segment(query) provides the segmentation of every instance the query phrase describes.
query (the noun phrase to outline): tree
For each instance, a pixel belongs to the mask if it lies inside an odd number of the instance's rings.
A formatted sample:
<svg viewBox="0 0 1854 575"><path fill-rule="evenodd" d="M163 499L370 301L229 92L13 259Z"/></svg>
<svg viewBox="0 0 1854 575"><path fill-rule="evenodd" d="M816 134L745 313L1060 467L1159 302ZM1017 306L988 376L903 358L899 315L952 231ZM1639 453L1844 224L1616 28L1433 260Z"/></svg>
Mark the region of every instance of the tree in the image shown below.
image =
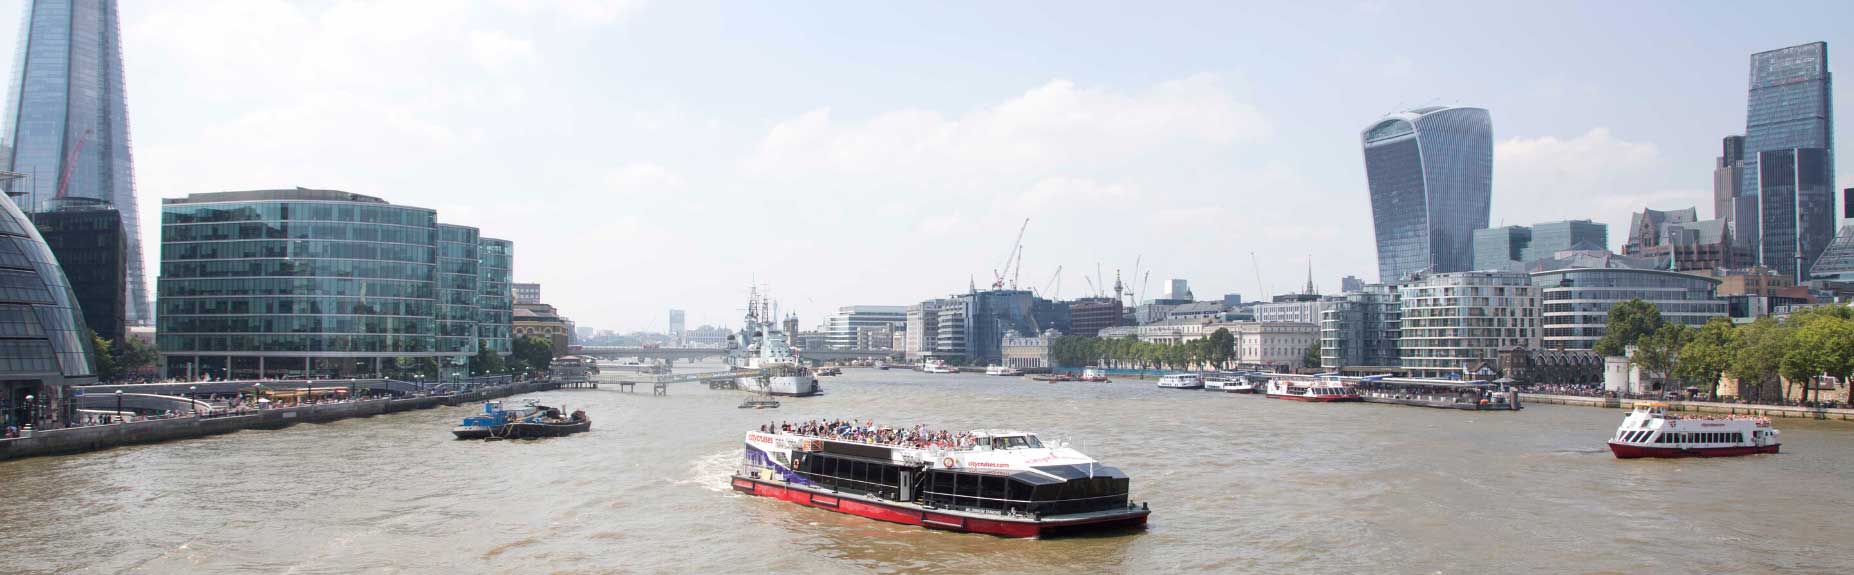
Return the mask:
<svg viewBox="0 0 1854 575"><path fill-rule="evenodd" d="M137 338L129 337L122 341L120 345L113 345L116 356L117 367L123 373L134 373L154 365L158 359L159 354L155 347Z"/></svg>
<svg viewBox="0 0 1854 575"><path fill-rule="evenodd" d="M505 363L500 355L489 349L485 343L479 341L479 350L471 364L471 374L476 375L487 375L504 373L506 369Z"/></svg>
<svg viewBox="0 0 1854 575"><path fill-rule="evenodd" d="M1691 329L1683 324L1665 324L1653 333L1639 339L1635 344L1638 349L1633 361L1644 370L1658 376L1665 381L1672 383L1669 376L1673 375L1679 360L1678 353L1692 337Z"/></svg>
<svg viewBox="0 0 1854 575"><path fill-rule="evenodd" d="M1321 344L1316 340L1312 346L1307 351L1303 359L1303 367L1312 369L1321 367Z"/></svg>
<svg viewBox="0 0 1854 575"><path fill-rule="evenodd" d="M1834 313L1816 313L1793 316L1791 322L1797 324L1780 362L1780 373L1791 382L1803 386L1799 401L1810 402L1812 383L1823 374L1844 377L1854 370L1854 325L1842 316Z"/></svg>
<svg viewBox="0 0 1854 575"><path fill-rule="evenodd" d="M1637 344L1641 339L1659 331L1664 323L1658 308L1653 304L1637 298L1614 305L1609 309L1604 337L1595 344L1594 350L1599 354L1605 356L1618 356L1624 354L1627 346Z"/></svg>
<svg viewBox="0 0 1854 575"><path fill-rule="evenodd" d="M547 369L553 357L551 341L539 336L530 335L513 340L513 352L511 356L513 371L520 373L529 373L541 371Z"/></svg>
<svg viewBox="0 0 1854 575"><path fill-rule="evenodd" d="M113 382L120 378L122 371L117 361L113 341L97 336L93 331L91 335L94 351L95 373L99 382Z"/></svg>
<svg viewBox="0 0 1854 575"><path fill-rule="evenodd" d="M1719 381L1730 368L1737 341L1737 334L1734 326L1728 318L1715 317L1693 333L1691 339L1679 350L1679 361L1674 373L1684 380L1704 382L1708 385L1708 396L1717 399Z"/></svg>
<svg viewBox="0 0 1854 575"><path fill-rule="evenodd" d="M1208 360L1215 364L1219 370L1227 369L1227 363L1235 358L1235 339L1232 333L1226 328L1218 328L1207 338L1208 344Z"/></svg>
<svg viewBox="0 0 1854 575"><path fill-rule="evenodd" d="M1792 328L1768 317L1762 317L1751 323L1738 327L1736 331L1736 344L1732 351L1728 369L1739 380L1739 396L1754 399L1763 399L1763 385L1779 372Z"/></svg>

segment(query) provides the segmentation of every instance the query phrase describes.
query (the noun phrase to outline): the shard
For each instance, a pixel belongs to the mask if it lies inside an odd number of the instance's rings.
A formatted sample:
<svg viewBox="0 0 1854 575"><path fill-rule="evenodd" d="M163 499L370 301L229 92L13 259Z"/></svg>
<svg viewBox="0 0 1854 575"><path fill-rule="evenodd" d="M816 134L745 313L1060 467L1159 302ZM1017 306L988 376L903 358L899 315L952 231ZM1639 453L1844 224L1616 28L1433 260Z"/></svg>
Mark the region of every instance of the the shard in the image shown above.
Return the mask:
<svg viewBox="0 0 1854 575"><path fill-rule="evenodd" d="M28 0L10 86L0 160L6 170L26 175L8 192L25 212L40 213L69 210L115 209L118 213L127 253L114 264L122 267L125 322L145 326L150 318L134 182L117 1L113 0Z"/></svg>

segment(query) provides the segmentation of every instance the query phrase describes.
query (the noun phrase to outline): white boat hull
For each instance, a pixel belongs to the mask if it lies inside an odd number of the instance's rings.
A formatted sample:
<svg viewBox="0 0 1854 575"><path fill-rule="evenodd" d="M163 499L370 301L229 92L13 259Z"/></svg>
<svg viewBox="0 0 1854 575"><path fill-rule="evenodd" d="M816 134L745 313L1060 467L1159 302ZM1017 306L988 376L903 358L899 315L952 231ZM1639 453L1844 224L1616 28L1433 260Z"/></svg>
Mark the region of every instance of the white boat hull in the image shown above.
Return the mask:
<svg viewBox="0 0 1854 575"><path fill-rule="evenodd" d="M747 377L737 378L736 383L741 390L750 392L781 396L807 396L819 394L819 387L816 377L805 375L803 376L775 376L763 378L755 377Z"/></svg>

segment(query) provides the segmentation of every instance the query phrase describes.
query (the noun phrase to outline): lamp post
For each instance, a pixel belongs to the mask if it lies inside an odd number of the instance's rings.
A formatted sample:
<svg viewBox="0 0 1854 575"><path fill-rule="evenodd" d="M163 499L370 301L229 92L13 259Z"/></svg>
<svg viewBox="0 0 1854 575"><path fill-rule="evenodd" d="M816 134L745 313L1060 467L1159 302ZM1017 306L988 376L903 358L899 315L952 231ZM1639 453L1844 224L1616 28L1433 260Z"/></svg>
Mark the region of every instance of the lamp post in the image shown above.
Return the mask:
<svg viewBox="0 0 1854 575"><path fill-rule="evenodd" d="M313 393L313 380L307 380L307 395L305 401L309 403L313 403L314 398Z"/></svg>
<svg viewBox="0 0 1854 575"><path fill-rule="evenodd" d="M254 384L254 405L255 403L260 410L264 406L262 405L264 397L262 391L262 382L258 382Z"/></svg>
<svg viewBox="0 0 1854 575"><path fill-rule="evenodd" d="M122 409L123 393L121 389L113 391L116 399L116 408L114 416L117 422L120 423L122 419Z"/></svg>
<svg viewBox="0 0 1854 575"><path fill-rule="evenodd" d="M197 386L189 386L189 397L192 408L193 415L196 417L199 415L197 407Z"/></svg>
<svg viewBox="0 0 1854 575"><path fill-rule="evenodd" d="M28 415L25 427L34 427L37 422L35 396L27 394L24 398L28 408Z"/></svg>

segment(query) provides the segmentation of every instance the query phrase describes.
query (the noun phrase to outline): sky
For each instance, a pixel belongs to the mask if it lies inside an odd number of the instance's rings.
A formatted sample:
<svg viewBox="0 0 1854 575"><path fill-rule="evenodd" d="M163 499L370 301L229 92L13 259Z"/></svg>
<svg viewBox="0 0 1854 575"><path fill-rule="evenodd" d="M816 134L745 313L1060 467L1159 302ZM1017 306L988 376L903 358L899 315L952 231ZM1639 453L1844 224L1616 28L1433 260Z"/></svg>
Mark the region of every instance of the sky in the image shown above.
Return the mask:
<svg viewBox="0 0 1854 575"><path fill-rule="evenodd" d="M156 222L160 198L223 190L305 187L339 189L438 210L440 219L516 243L515 280L543 283L543 297L583 327L664 332L669 308L687 309L689 324L738 325L749 285L759 284L810 327L841 305L907 305L991 283L1026 218L1019 286L1066 299L1090 294L1097 267L1109 285L1117 269L1142 297L1159 294L1169 278L1186 278L1200 300L1237 292L1252 300L1301 288L1311 267L1318 289L1334 293L1344 275L1376 280L1375 254L1359 132L1387 112L1433 104L1489 108L1496 140L1492 226L1587 218L1609 224L1612 248L1621 249L1631 211L1696 207L1707 217L1720 138L1743 132L1750 53L1827 40L1832 74L1841 76L1854 2L1784 2L1781 9L1749 9L1744 2L956 2L948 3L517 0L430 1L122 0L122 29L137 189L145 222ZM16 46L21 9L0 9L0 46ZM154 271L158 228L148 225L143 242ZM1852 111L1844 88L1834 106ZM1836 172L1854 174L1844 154Z"/></svg>

